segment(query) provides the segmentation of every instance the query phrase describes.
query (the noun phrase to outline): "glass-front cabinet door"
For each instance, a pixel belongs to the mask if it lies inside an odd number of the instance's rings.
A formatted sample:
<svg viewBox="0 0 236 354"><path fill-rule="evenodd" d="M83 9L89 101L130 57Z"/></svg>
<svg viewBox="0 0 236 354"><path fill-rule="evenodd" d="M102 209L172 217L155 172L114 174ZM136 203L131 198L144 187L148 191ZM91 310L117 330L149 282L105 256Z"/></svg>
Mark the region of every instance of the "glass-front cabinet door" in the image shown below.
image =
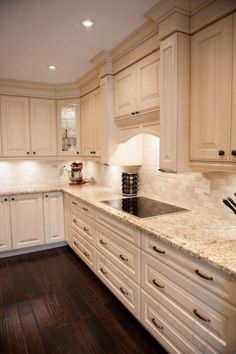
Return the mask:
<svg viewBox="0 0 236 354"><path fill-rule="evenodd" d="M81 154L80 147L80 120L79 111L80 113L79 104L79 99L66 99L62 100L58 100L57 103L58 125L58 150L59 148L58 155L61 156L72 156Z"/></svg>

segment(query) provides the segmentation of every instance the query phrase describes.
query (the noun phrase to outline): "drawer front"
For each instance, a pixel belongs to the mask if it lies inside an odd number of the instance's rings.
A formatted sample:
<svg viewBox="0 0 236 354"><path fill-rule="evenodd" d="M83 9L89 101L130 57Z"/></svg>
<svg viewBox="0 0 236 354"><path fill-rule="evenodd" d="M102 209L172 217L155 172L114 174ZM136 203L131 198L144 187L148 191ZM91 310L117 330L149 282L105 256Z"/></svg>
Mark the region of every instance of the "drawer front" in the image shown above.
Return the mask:
<svg viewBox="0 0 236 354"><path fill-rule="evenodd" d="M178 353L199 354L203 352L201 352L183 336L176 331L176 329L180 323L175 320L170 312L163 306L157 303L152 297L142 290L141 291L141 322L148 331L166 348L169 353Z"/></svg>
<svg viewBox="0 0 236 354"><path fill-rule="evenodd" d="M97 221L108 229L120 236L124 239L129 241L134 244L140 247L140 231L134 227L130 226L126 224L121 221L115 219L115 218L100 212L98 212L96 216Z"/></svg>
<svg viewBox="0 0 236 354"><path fill-rule="evenodd" d="M93 270L94 270L94 265L95 251L93 247L87 242L78 234L73 231L72 232L72 241L71 246L72 248L81 259Z"/></svg>
<svg viewBox="0 0 236 354"><path fill-rule="evenodd" d="M195 331L195 334L206 340L211 345L220 352L224 352L226 347L226 342L227 332L230 322L235 324L236 313L236 309L219 299L218 300L213 294L211 301L218 310L205 303L203 297L202 301L192 295L180 287L171 279L170 274L175 271L168 268L158 261L142 252L141 282L141 286L153 296L157 300L165 306L190 328Z"/></svg>
<svg viewBox="0 0 236 354"><path fill-rule="evenodd" d="M78 211L73 208L71 214L71 226L74 231L79 232L82 237L91 244L94 245L96 240L95 235L95 231L94 224L93 220L87 217L82 213Z"/></svg>
<svg viewBox="0 0 236 354"><path fill-rule="evenodd" d="M193 281L193 284L197 284L223 299L233 304L236 304L236 282L233 282L228 276L223 274L212 267L202 262L196 260L192 257L183 254L182 252L175 249L158 240L153 236L142 233L141 238L141 248L153 256L158 260L166 264L180 273L189 279ZM195 294L195 287L191 287L187 290Z"/></svg>
<svg viewBox="0 0 236 354"><path fill-rule="evenodd" d="M97 275L104 283L113 293L126 307L135 317L139 319L140 290L139 286L130 279L125 275L107 259L103 256L96 250L95 270Z"/></svg>
<svg viewBox="0 0 236 354"><path fill-rule="evenodd" d="M140 275L140 249L131 244L115 234L104 228L100 225L97 225L96 240L96 248L127 275L137 282L139 283Z"/></svg>
<svg viewBox="0 0 236 354"><path fill-rule="evenodd" d="M85 215L89 217L94 218L95 216L95 211L91 206L86 203L84 203L77 199L73 197L70 198L71 208L73 208L77 211L79 211L83 213Z"/></svg>

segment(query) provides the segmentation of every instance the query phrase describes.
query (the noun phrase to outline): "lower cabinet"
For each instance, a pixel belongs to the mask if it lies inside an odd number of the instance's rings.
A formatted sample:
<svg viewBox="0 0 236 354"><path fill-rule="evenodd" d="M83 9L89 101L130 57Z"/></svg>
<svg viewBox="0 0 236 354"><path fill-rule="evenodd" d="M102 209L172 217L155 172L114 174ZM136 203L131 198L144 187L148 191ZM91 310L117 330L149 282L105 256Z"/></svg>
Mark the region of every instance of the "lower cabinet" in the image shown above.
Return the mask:
<svg viewBox="0 0 236 354"><path fill-rule="evenodd" d="M11 230L10 211L10 207L9 198L5 197L0 197L0 251L6 251L12 249Z"/></svg>
<svg viewBox="0 0 236 354"><path fill-rule="evenodd" d="M44 222L43 203L43 199L42 194L31 194L27 195L22 195L11 197L11 216L12 234L13 248L19 248L32 246L42 244L44 243Z"/></svg>
<svg viewBox="0 0 236 354"><path fill-rule="evenodd" d="M46 193L43 195L44 203L44 208L45 242L48 243L58 242L64 240L64 223L63 200L63 196L62 192L52 192L50 193Z"/></svg>
<svg viewBox="0 0 236 354"><path fill-rule="evenodd" d="M215 268L187 255L159 240L154 236L141 232L103 212L98 212L90 205L71 197L71 204L70 228L72 237L71 246L76 253L94 272L99 278L165 349L171 354L236 354L236 340L235 336L236 320L236 282L230 277Z"/></svg>

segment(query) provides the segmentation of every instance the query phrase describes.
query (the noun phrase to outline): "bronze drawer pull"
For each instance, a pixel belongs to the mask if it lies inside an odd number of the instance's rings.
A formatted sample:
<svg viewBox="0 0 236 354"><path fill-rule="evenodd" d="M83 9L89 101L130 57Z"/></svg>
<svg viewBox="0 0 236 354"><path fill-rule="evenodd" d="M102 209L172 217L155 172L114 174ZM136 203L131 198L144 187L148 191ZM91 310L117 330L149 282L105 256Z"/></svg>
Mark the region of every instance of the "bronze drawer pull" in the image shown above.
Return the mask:
<svg viewBox="0 0 236 354"><path fill-rule="evenodd" d="M101 268L100 269L101 273L105 275L107 275L107 272L103 270L105 269Z"/></svg>
<svg viewBox="0 0 236 354"><path fill-rule="evenodd" d="M83 229L86 233L87 232L90 230L86 227L83 227Z"/></svg>
<svg viewBox="0 0 236 354"><path fill-rule="evenodd" d="M106 244L108 243L104 242L102 239L98 241L104 246L108 245Z"/></svg>
<svg viewBox="0 0 236 354"><path fill-rule="evenodd" d="M89 254L85 251L82 253L88 258L89 258Z"/></svg>
<svg viewBox="0 0 236 354"><path fill-rule="evenodd" d="M165 289L164 288L166 287L163 285L161 285L157 283L156 279L153 279L152 282L153 284L159 288Z"/></svg>
<svg viewBox="0 0 236 354"><path fill-rule="evenodd" d="M155 320L155 318L152 318L151 322L152 320L152 322L155 326L156 327L161 330L164 328L164 327L157 324Z"/></svg>
<svg viewBox="0 0 236 354"><path fill-rule="evenodd" d="M76 206L77 206L77 203L73 201L72 200L72 204Z"/></svg>
<svg viewBox="0 0 236 354"><path fill-rule="evenodd" d="M83 210L87 212L89 211L89 209L85 207L82 207Z"/></svg>
<svg viewBox="0 0 236 354"><path fill-rule="evenodd" d="M73 221L76 225L78 223L77 219L73 219Z"/></svg>
<svg viewBox="0 0 236 354"><path fill-rule="evenodd" d="M200 272L197 268L195 271L195 273L199 276L203 278L203 279L210 280L212 281L213 279L213 277L209 277L202 274Z"/></svg>
<svg viewBox="0 0 236 354"><path fill-rule="evenodd" d="M78 246L77 242L75 242L74 240L74 244L77 248Z"/></svg>
<svg viewBox="0 0 236 354"><path fill-rule="evenodd" d="M199 314L196 308L195 310L194 308L193 312L197 317L204 321L208 323L209 323L212 321L208 318L206 318Z"/></svg>
<svg viewBox="0 0 236 354"><path fill-rule="evenodd" d="M128 294L128 292L124 291L125 290L121 287L120 286L120 291L125 295L127 296Z"/></svg>
<svg viewBox="0 0 236 354"><path fill-rule="evenodd" d="M119 256L123 261L128 262L128 258L125 258L121 253Z"/></svg>
<svg viewBox="0 0 236 354"><path fill-rule="evenodd" d="M152 247L155 252L156 250L156 252L161 254L165 254L165 251L163 251L159 249L155 246Z"/></svg>

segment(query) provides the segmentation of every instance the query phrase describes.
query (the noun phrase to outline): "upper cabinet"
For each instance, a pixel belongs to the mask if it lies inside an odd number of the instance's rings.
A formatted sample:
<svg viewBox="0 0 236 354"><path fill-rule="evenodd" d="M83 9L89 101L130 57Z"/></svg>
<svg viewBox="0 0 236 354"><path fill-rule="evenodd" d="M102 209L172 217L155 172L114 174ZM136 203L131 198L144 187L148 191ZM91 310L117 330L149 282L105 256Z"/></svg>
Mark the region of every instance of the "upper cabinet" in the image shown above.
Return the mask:
<svg viewBox="0 0 236 354"><path fill-rule="evenodd" d="M2 141L3 155L11 157L17 156L21 157L30 155L30 131L29 108L29 99L23 97L5 96L1 96L1 113L2 135Z"/></svg>
<svg viewBox="0 0 236 354"><path fill-rule="evenodd" d="M231 128L231 139L230 154L230 158L232 162L236 162L236 14L234 14L233 17L233 73L232 80L233 78L232 95L232 103Z"/></svg>
<svg viewBox="0 0 236 354"><path fill-rule="evenodd" d="M101 133L102 129L100 99L100 89L96 89L88 94L81 98L81 121L82 143L82 152L83 156L101 156Z"/></svg>
<svg viewBox="0 0 236 354"><path fill-rule="evenodd" d="M114 82L114 116L117 118L128 116L136 116L141 113L146 111L155 110L159 107L160 103L159 78L159 50L149 55L137 63L131 66L115 75Z"/></svg>
<svg viewBox="0 0 236 354"><path fill-rule="evenodd" d="M52 156L56 155L56 127L55 104L54 100L40 99L30 99L22 97L6 96L1 96L1 113L2 135L3 156L8 157L46 156Z"/></svg>
<svg viewBox="0 0 236 354"><path fill-rule="evenodd" d="M31 134L31 142L32 154L38 156L55 156L57 152L56 145L56 123L55 104L55 100L35 99L30 99L30 112Z"/></svg>
<svg viewBox="0 0 236 354"><path fill-rule="evenodd" d="M66 99L64 100L58 100L57 103L58 130L58 156L68 156L81 155L80 138L80 128L79 105L79 99Z"/></svg>
<svg viewBox="0 0 236 354"><path fill-rule="evenodd" d="M236 30L234 30L234 49L232 45L233 27L233 16L229 16L221 20L193 35L191 41L191 77L192 81L191 86L191 140L190 159L193 161L228 161L233 160L236 148L236 137L235 116L236 108L235 104L236 90L235 84L236 74L235 75L236 65L234 69L231 65L235 64L236 52ZM233 107L231 105L232 85L233 83L233 100L232 98ZM234 80L231 79L234 71ZM235 24L235 17L234 20L234 29L236 29ZM231 111L233 109L233 113L231 118Z"/></svg>

